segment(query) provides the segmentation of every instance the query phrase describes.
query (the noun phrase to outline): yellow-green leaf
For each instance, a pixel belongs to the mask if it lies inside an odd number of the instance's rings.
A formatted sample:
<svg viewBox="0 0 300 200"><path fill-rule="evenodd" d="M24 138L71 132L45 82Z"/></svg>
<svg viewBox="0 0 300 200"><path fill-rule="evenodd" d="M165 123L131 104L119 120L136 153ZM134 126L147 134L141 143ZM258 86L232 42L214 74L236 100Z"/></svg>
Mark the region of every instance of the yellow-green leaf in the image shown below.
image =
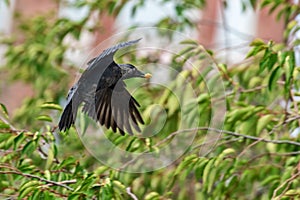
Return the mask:
<svg viewBox="0 0 300 200"><path fill-rule="evenodd" d="M59 105L54 103L45 103L40 106L40 107L44 109L50 109L57 110L61 111L62 109L63 108Z"/></svg>
<svg viewBox="0 0 300 200"><path fill-rule="evenodd" d="M271 122L274 117L272 114L267 114L269 115L266 115L258 119L256 130L257 134L259 134L269 123L270 122Z"/></svg>
<svg viewBox="0 0 300 200"><path fill-rule="evenodd" d="M41 115L36 118L36 119L41 121L45 121L52 122L52 118L50 116L46 115Z"/></svg>

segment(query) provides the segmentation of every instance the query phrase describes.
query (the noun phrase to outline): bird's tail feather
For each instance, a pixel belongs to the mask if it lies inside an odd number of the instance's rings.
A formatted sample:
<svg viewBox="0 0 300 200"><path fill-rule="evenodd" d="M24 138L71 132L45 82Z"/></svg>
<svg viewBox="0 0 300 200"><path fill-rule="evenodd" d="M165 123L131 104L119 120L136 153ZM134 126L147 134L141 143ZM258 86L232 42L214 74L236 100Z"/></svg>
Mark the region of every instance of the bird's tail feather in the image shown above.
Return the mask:
<svg viewBox="0 0 300 200"><path fill-rule="evenodd" d="M65 108L59 122L58 126L60 131L65 131L70 128L72 124L74 124L76 117L77 112L77 108L73 108L72 105L72 100Z"/></svg>

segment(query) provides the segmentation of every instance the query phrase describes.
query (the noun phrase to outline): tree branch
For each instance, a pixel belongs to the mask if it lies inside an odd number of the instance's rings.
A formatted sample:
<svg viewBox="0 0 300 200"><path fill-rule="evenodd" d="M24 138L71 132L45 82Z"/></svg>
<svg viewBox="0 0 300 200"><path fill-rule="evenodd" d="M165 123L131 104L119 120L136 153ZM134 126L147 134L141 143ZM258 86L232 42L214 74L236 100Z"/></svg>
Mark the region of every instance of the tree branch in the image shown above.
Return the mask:
<svg viewBox="0 0 300 200"><path fill-rule="evenodd" d="M167 137L154 145L154 147L157 147L171 139L175 136L182 133L186 132L201 131L210 131L218 133L221 133L237 137L241 137L247 139L253 140L257 142L261 142L277 144L288 144L293 145L300 146L300 143L298 142L291 141L287 140L274 140L257 137L249 135L246 135L235 132L224 130L219 129L215 128L205 127L197 127L195 128L185 129L176 131L172 133ZM132 163L140 157L144 153L149 153L149 151L144 151L138 156L131 160L130 160L123 165L119 168L117 169L120 170L126 168L128 165ZM208 144L206 143L196 146L198 147ZM292 152L293 155L297 154L299 152ZM210 143L211 141L207 142ZM288 154L290 153L285 153Z"/></svg>
<svg viewBox="0 0 300 200"><path fill-rule="evenodd" d="M126 189L127 194L134 200L138 200L138 199L135 194L134 195L131 191L131 189L132 188L128 187Z"/></svg>
<svg viewBox="0 0 300 200"><path fill-rule="evenodd" d="M23 132L31 132L27 130L19 130L17 129L8 121L0 114L0 120L2 120L2 121L10 126L10 129L11 133L18 135L19 134ZM48 157L48 154L42 150L40 143L38 147L37 146L37 151L43 156L46 158ZM58 159L55 156L54 160L57 164L60 163ZM57 127L58 126L54 126L51 130L51 131L56 129ZM29 141L28 137L26 140L27 141ZM51 133L53 133L52 131Z"/></svg>
<svg viewBox="0 0 300 200"><path fill-rule="evenodd" d="M71 180L67 180L59 182L54 181L50 180L48 180L44 178L34 175L26 173L23 173L19 171L0 171L0 174L15 174L20 175L24 177L30 178L37 179L40 181L44 182L51 185L54 185L58 186L63 187L71 191L74 191L74 189L66 185L66 184L70 184L75 183L78 181L75 179Z"/></svg>
<svg viewBox="0 0 300 200"><path fill-rule="evenodd" d="M300 175L300 172L299 172L295 174L290 177L290 178L286 180L273 191L273 194L272 199L281 199L285 192L287 191L291 184L293 180L297 179ZM285 185L286 187L280 195L276 198L276 195L279 190L284 187Z"/></svg>
<svg viewBox="0 0 300 200"><path fill-rule="evenodd" d="M171 134L166 138L159 143L159 144L164 142L170 139L176 135L179 134L186 132L199 131L210 131L218 133L222 133L233 136L237 137L241 137L247 139L269 143L280 144L289 144L293 145L300 146L300 143L288 140L275 140L267 139L249 135L246 135L235 132L224 130L214 128L206 127L197 127L195 128L185 129L174 132Z"/></svg>

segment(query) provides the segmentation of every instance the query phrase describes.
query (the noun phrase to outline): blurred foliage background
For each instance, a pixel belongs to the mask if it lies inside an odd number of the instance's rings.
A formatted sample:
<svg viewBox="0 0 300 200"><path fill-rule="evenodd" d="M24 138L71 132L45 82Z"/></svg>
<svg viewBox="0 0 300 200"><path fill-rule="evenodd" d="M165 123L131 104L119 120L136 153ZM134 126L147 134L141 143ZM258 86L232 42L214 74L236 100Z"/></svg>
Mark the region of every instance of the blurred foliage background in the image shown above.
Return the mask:
<svg viewBox="0 0 300 200"><path fill-rule="evenodd" d="M63 42L66 36L78 40L84 30L94 31L100 25L88 26L88 21L94 12L106 12L116 17L129 1L85 1L77 0L71 6L88 8L88 15L78 22L65 18L55 18L47 16L40 16L28 21L20 21L19 31L24 35L22 42L17 42L15 38L6 38L1 41L7 48L1 73L6 73L10 82L21 80L31 85L35 94L24 101L13 117L1 102L0 139L0 197L6 199L186 199L300 199L300 154L299 71L295 49L299 43L298 39L289 40L299 29L295 17L299 12L299 5L282 0L243 1L243 10L270 7L270 14L276 10L278 19L283 19L285 24L284 43L256 39L249 43L250 49L243 62L237 65L231 65L216 57L213 50L204 50L198 42L191 40L182 41L182 49L180 54L172 58L171 66L180 72L174 76L170 84L173 89L182 85L182 76L191 83L197 96L185 102L186 110L192 117L185 119L187 123L194 124L194 119L199 119L193 129L180 133L181 109L167 88L148 86L141 89L134 95L143 106L141 110L147 121L153 105L159 104L167 113L166 124L157 136L144 139L130 135L123 136L107 131L106 136L121 148L133 152L147 152L160 151L159 147L165 145L177 134L188 134L196 129L197 133L192 145L185 154L168 167L158 170L145 173L127 173L104 166L88 153L82 144L74 128L65 133L58 133L55 127L62 109L62 102L66 95L73 77L69 76L78 70L65 57L68 45ZM192 9L202 9L205 4L204 0L190 1L175 1L175 16L165 17L153 26L178 31L195 28L188 14ZM225 100L227 112L224 124L220 129L210 128L213 102ZM204 155L199 152L206 141L205 137L208 131L216 134L219 138L213 138L214 147ZM226 93L222 96L215 96L207 90L207 85L220 85L219 79L220 73L223 86ZM148 56L131 56L132 63L158 62L159 58ZM219 73L211 73L212 67L200 68L205 65L204 54L210 56ZM132 8L132 16L144 5L145 0L138 0ZM192 62L195 66L199 66L198 70L184 68L185 62ZM173 39L172 35L166 35L172 44ZM183 98L189 91L182 91ZM162 5L170 0L162 0Z"/></svg>

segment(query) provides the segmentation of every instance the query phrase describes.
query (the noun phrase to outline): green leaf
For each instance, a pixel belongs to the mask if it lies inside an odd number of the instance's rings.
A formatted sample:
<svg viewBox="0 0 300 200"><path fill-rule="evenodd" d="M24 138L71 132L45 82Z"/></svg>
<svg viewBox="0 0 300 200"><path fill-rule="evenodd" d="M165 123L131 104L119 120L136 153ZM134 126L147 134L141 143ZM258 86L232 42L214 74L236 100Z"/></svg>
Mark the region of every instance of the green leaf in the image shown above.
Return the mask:
<svg viewBox="0 0 300 200"><path fill-rule="evenodd" d="M63 160L59 166L59 168L69 168L71 166L75 166L76 162L77 162L75 158L70 156L71 157L67 157L67 158Z"/></svg>
<svg viewBox="0 0 300 200"><path fill-rule="evenodd" d="M52 118L50 116L46 115L41 115L39 116L35 119L42 121L52 122Z"/></svg>
<svg viewBox="0 0 300 200"><path fill-rule="evenodd" d="M117 1L116 3L116 1L111 1L110 3L109 1L108 9L110 14L112 14L116 6Z"/></svg>
<svg viewBox="0 0 300 200"><path fill-rule="evenodd" d="M180 106L176 95L173 95L169 96L167 104L168 110L168 115L171 116L179 109L179 105Z"/></svg>
<svg viewBox="0 0 300 200"><path fill-rule="evenodd" d="M203 174L204 168L209 161L209 159L202 157L201 157L198 162L196 167L195 172L197 179L199 179L203 177Z"/></svg>
<svg viewBox="0 0 300 200"><path fill-rule="evenodd" d="M10 6L10 0L5 0L5 2L6 6Z"/></svg>
<svg viewBox="0 0 300 200"><path fill-rule="evenodd" d="M14 139L14 150L16 150L21 144L25 139L26 137L24 133L25 132L22 132L18 134Z"/></svg>
<svg viewBox="0 0 300 200"><path fill-rule="evenodd" d="M129 137L129 136L127 133L126 135L118 137L118 138L114 140L114 144L117 146L123 143L125 142L123 141L126 141Z"/></svg>
<svg viewBox="0 0 300 200"><path fill-rule="evenodd" d="M234 109L228 113L227 118L227 122L229 123L236 122L240 120L245 120L250 117L253 113L254 111L254 107L252 106L247 106L249 107L239 108Z"/></svg>
<svg viewBox="0 0 300 200"><path fill-rule="evenodd" d="M5 146L4 147L5 149L9 149L14 143L15 136L13 135L11 135L5 142Z"/></svg>
<svg viewBox="0 0 300 200"><path fill-rule="evenodd" d="M213 167L209 172L209 175L207 181L208 181L207 184L207 192L209 193L211 192L214 185L216 176L217 174L217 168Z"/></svg>
<svg viewBox="0 0 300 200"><path fill-rule="evenodd" d="M35 150L37 146L36 141L30 141L26 144L25 145L22 150L22 153L29 155L31 155Z"/></svg>
<svg viewBox="0 0 300 200"><path fill-rule="evenodd" d="M116 180L113 180L112 183L112 185L115 191L119 191L117 192L122 193L126 192L126 187L120 182Z"/></svg>
<svg viewBox="0 0 300 200"><path fill-rule="evenodd" d="M159 200L160 195L156 192L152 192L150 193L145 196L145 200Z"/></svg>
<svg viewBox="0 0 300 200"><path fill-rule="evenodd" d="M277 54L273 53L271 54L270 54L267 60L267 67L270 71L271 70L277 61Z"/></svg>
<svg viewBox="0 0 300 200"><path fill-rule="evenodd" d="M266 115L264 115L264 116L258 119L256 130L257 134L260 134L261 132L269 123L274 117L274 115L270 114Z"/></svg>
<svg viewBox="0 0 300 200"><path fill-rule="evenodd" d="M182 16L184 9L182 5L176 5L175 8L176 12L178 16Z"/></svg>
<svg viewBox="0 0 300 200"><path fill-rule="evenodd" d="M291 157L287 159L285 165L286 166L293 166L297 165L299 161L298 158L294 157Z"/></svg>
<svg viewBox="0 0 300 200"><path fill-rule="evenodd" d="M43 191L37 190L33 192L31 196L30 194L31 199L34 200L38 200L42 198L43 198Z"/></svg>
<svg viewBox="0 0 300 200"><path fill-rule="evenodd" d="M205 102L206 102L210 101L210 97L211 98L209 94L207 93L206 93L199 95L199 97L197 99L198 103L201 104Z"/></svg>
<svg viewBox="0 0 300 200"><path fill-rule="evenodd" d="M136 143L137 138L134 138L131 140L130 141L127 147L126 146L126 151L130 151L134 145L135 141Z"/></svg>
<svg viewBox="0 0 300 200"><path fill-rule="evenodd" d="M266 186L267 185L272 184L273 181L280 180L280 176L278 175L271 175L271 174L268 176L266 176L266 180L265 178L261 183L262 186Z"/></svg>
<svg viewBox="0 0 300 200"><path fill-rule="evenodd" d="M0 121L0 129L6 129L10 128L10 125L5 123L6 122Z"/></svg>
<svg viewBox="0 0 300 200"><path fill-rule="evenodd" d="M89 125L89 117L84 113L80 112L79 116L80 122L80 129L82 136L84 136Z"/></svg>
<svg viewBox="0 0 300 200"><path fill-rule="evenodd" d="M199 45L197 41L195 40L187 39L189 40L184 40L179 43L181 44L185 44L189 45L198 46Z"/></svg>
<svg viewBox="0 0 300 200"><path fill-rule="evenodd" d="M260 6L261 8L265 7L273 2L272 0L264 0L262 1L261 2Z"/></svg>
<svg viewBox="0 0 300 200"><path fill-rule="evenodd" d="M210 187L211 181L209 180L210 176L209 176L211 171L213 170L211 169L216 168L213 165L215 160L213 159L211 159L207 164L204 169L203 174L203 182L204 184L207 188Z"/></svg>
<svg viewBox="0 0 300 200"><path fill-rule="evenodd" d="M236 151L232 148L228 148L226 149L219 155L215 161L214 165L217 166L222 162L223 162L224 157L230 154L234 154L235 152Z"/></svg>
<svg viewBox="0 0 300 200"><path fill-rule="evenodd" d="M268 69L270 72L273 68L273 67L277 61L277 54L268 49L267 48L259 64L260 70L259 72L261 73L262 72L266 69Z"/></svg>
<svg viewBox="0 0 300 200"><path fill-rule="evenodd" d="M6 118L7 117L8 119L8 112L6 106L4 104L0 103L0 107L2 111Z"/></svg>
<svg viewBox="0 0 300 200"><path fill-rule="evenodd" d="M269 79L268 86L268 87L270 91L276 86L276 82L280 77L281 73L281 69L278 65L272 72Z"/></svg>
<svg viewBox="0 0 300 200"><path fill-rule="evenodd" d="M48 149L47 161L46 162L45 169L49 169L52 164L52 163L54 159L54 154L53 150L54 152L54 147L52 146L54 146L52 143L51 148Z"/></svg>
<svg viewBox="0 0 300 200"><path fill-rule="evenodd" d="M12 136L12 133L7 133L4 132L0 133L0 142L5 141L10 137Z"/></svg>
<svg viewBox="0 0 300 200"><path fill-rule="evenodd" d="M94 172L96 176L100 176L101 175L110 168L106 166L101 166L97 168Z"/></svg>
<svg viewBox="0 0 300 200"><path fill-rule="evenodd" d="M53 103L45 103L40 106L42 109L46 109L57 110L62 111L62 107L60 105Z"/></svg>
<svg viewBox="0 0 300 200"><path fill-rule="evenodd" d="M45 170L44 173L44 175L47 180L51 180L51 172L49 170Z"/></svg>
<svg viewBox="0 0 300 200"><path fill-rule="evenodd" d="M253 40L250 44L250 46L260 46L265 45L265 42L261 39L257 38Z"/></svg>
<svg viewBox="0 0 300 200"><path fill-rule="evenodd" d="M193 46L189 46L187 47L182 50L177 54L176 54L175 58L186 55L188 53L194 50L196 48Z"/></svg>
<svg viewBox="0 0 300 200"><path fill-rule="evenodd" d="M28 195L35 190L37 190L37 189L36 185L37 186L40 184L39 181L33 180L32 181L24 182L26 183L22 185L19 190L20 191L19 194L18 199L22 199L26 197Z"/></svg>
<svg viewBox="0 0 300 200"><path fill-rule="evenodd" d="M257 121L258 117L255 115L251 115L249 119L245 120L243 120L241 124L239 126L237 130L237 132L240 132L244 134L251 135L256 135L256 129ZM251 114L250 112L249 114Z"/></svg>
<svg viewBox="0 0 300 200"><path fill-rule="evenodd" d="M264 46L254 46L248 53L246 56L246 58L248 58L256 55L260 52L266 49L266 47Z"/></svg>
<svg viewBox="0 0 300 200"><path fill-rule="evenodd" d="M174 175L178 175L180 173L189 165L190 165L191 161L192 163L194 159L195 162L199 157L195 154L191 154L193 155L190 155L186 157L185 158L180 164L177 168L174 174Z"/></svg>
<svg viewBox="0 0 300 200"><path fill-rule="evenodd" d="M295 67L295 61L294 52L292 52L286 57L285 61L286 59L287 66L285 68L285 80L286 78L285 85L285 89L288 94L289 89L290 91L291 85L291 80L292 80Z"/></svg>

